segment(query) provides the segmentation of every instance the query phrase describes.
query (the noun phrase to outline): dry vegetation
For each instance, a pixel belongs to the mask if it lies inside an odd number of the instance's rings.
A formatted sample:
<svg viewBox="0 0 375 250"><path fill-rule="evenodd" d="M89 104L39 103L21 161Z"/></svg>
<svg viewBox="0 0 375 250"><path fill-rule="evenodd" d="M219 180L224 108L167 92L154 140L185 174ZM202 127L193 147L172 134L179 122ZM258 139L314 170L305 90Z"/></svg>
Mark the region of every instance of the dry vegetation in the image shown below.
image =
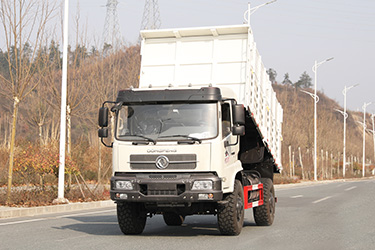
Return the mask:
<svg viewBox="0 0 375 250"><path fill-rule="evenodd" d="M284 111L282 153L282 157L284 170L282 176L288 176L294 180L305 179L312 179L313 175L314 130L314 105L313 100L310 96L291 86L287 86L278 84L274 84L274 88L281 103ZM318 156L318 178L323 179L342 177L343 127L343 116L334 109L342 110L338 103L329 98L322 93L317 92L320 98L317 107L318 113L317 124L318 129L317 138L318 148L317 152ZM363 122L363 113L348 111L346 152L347 160L346 177L351 177L362 176L362 158L363 126L358 122ZM370 163L374 163L374 149L372 133L367 131L366 136L366 164L371 165L366 168L368 176L373 167ZM367 113L366 122L368 128L372 128L371 116ZM284 182L278 178L278 182ZM306 90L313 92L310 88Z"/></svg>
<svg viewBox="0 0 375 250"><path fill-rule="evenodd" d="M102 146L97 136L97 111L104 100L114 100L119 89L137 86L140 60L139 46L129 46L104 57L97 54L76 55L78 48L70 54L71 61L69 65L68 82L68 105L71 109L68 113L67 170L68 182L72 184L66 191L66 197L73 200L84 199L94 200L102 197L102 193L92 192L92 190L99 190L95 185L90 188L88 183L97 183L103 180L102 184L107 184L111 173L111 154L110 150ZM58 145L59 136L61 68L58 66L34 77L40 78L40 83L32 92L25 101L20 103L15 150L13 182L16 186L48 186L52 188L33 190L34 194L39 193L38 197L45 197L45 203L49 203L56 197L57 191L53 187L56 183L59 150ZM7 183L9 156L12 103L10 99L2 99L0 103L1 116L0 121L0 173L0 186L5 187ZM12 204L36 204L24 201L28 196L24 190L16 187L12 192ZM4 195L0 195L0 205L5 203ZM101 190L105 193L108 199L108 190ZM72 196L72 192L79 195ZM0 85L5 84L1 80Z"/></svg>
<svg viewBox="0 0 375 250"><path fill-rule="evenodd" d="M56 16L56 6L44 5L41 14L36 15L38 8L49 1L39 0L21 1L5 0L1 2L0 17L3 26L11 29L4 29L7 47L0 50L0 205L6 204L6 188L8 183L8 166L12 165L12 182L11 205L39 205L50 204L57 195L58 140L59 136L62 56L60 45L48 36L44 36L46 24L51 16ZM97 111L103 101L115 99L118 90L138 85L140 66L140 49L138 45L122 47L115 51L107 43L101 48L93 47L89 50L86 40L81 37L82 31L76 17L76 40L74 46L69 47L67 135L67 185L65 197L73 201L86 200L94 200L108 198L108 189L102 184L108 184L111 171L111 151L101 145L97 136ZM274 178L277 183L298 181L312 178L313 126L313 99L291 86L273 84L284 110L283 138L282 155L284 170L281 175ZM342 156L343 116L333 109L340 109L339 105L319 92L318 117L319 178L339 178L342 172ZM361 168L362 142L362 126L356 121L362 121L362 113L349 112L347 131L348 176L357 176ZM374 158L371 134L367 133L367 146L366 162ZM369 115L366 122L371 127ZM23 10L13 11L21 6ZM38 36L30 35L37 32ZM19 13L23 15L14 18Z"/></svg>
<svg viewBox="0 0 375 250"><path fill-rule="evenodd" d="M66 197L75 200L94 200L108 197L108 190L97 188L97 183L107 184L111 173L111 152L100 144L97 135L97 110L103 101L114 99L118 90L132 86L137 86L140 63L139 46L130 46L104 57L97 54L87 53L83 56L75 56L76 51L71 51L68 81L69 85L69 98L67 104L71 106L69 136L67 178L69 186L66 191ZM58 163L59 114L61 71L60 66L56 66L42 75L35 75L42 80L37 87L20 106L19 118L16 141L14 184L12 205L34 205L49 204L56 196L56 170ZM303 179L313 179L313 99L292 86L273 84L284 111L282 156L284 169L281 175L275 177L275 183L297 182ZM343 116L333 109L342 108L335 102L319 92L318 115L318 175L319 179L338 178L342 175L342 154ZM349 111L349 117L347 121L347 154L348 158L347 177L360 176L362 167L362 125L357 122L363 120L363 113ZM9 159L9 138L12 104L11 100L2 98L0 102L1 115L0 122L0 173L0 185L5 187L7 179L7 166ZM373 147L372 134L367 132L367 152L366 156L368 164L373 158ZM47 160L46 151L55 159L48 162L49 167L44 166L43 160ZM37 186L30 194L20 187ZM28 171L16 165L21 158ZM371 127L371 118L368 114L366 126ZM39 196L32 202L28 198L32 194ZM5 197L2 192L0 203L5 204ZM25 157L24 152L35 152Z"/></svg>

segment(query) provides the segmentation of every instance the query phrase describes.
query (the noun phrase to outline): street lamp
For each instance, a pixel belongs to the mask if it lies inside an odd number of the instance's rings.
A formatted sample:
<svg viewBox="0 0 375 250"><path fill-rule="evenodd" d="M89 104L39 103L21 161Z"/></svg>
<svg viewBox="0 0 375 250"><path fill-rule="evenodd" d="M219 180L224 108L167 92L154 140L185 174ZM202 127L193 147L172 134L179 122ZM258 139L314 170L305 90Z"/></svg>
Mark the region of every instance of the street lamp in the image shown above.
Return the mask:
<svg viewBox="0 0 375 250"><path fill-rule="evenodd" d="M371 115L372 121L372 129L373 127L372 132L373 136L374 148L374 158L375 156L375 122L374 117L375 119L375 114L373 114Z"/></svg>
<svg viewBox="0 0 375 250"><path fill-rule="evenodd" d="M69 0L65 0L64 13L64 21L63 26L64 30L63 45L63 61L62 74L62 78L61 109L60 132L60 145L59 162L58 185L58 197L53 202L60 203L68 203L68 200L64 198L64 186L65 164L65 155L66 133L66 119L67 97L67 68L68 60L67 56L68 48L68 22L69 14L68 16L69 4Z"/></svg>
<svg viewBox="0 0 375 250"><path fill-rule="evenodd" d="M366 115L366 107L372 103L373 102L368 102L370 103L364 103L364 105L362 107L364 113L363 128L363 159L362 163L363 161L362 170L362 175L364 178L365 174L365 137L366 125L365 121Z"/></svg>
<svg viewBox="0 0 375 250"><path fill-rule="evenodd" d="M250 8L250 3L248 3L248 10L244 13L244 17L246 24L247 22L249 26L250 24L250 15L252 14L261 7L262 7L269 4L276 2L278 0L273 0L265 3L252 8Z"/></svg>
<svg viewBox="0 0 375 250"><path fill-rule="evenodd" d="M317 95L317 68L324 63L333 59L335 58L331 57L318 63L316 60L315 63L313 67L312 66L312 70L315 74L314 85L314 96L313 98L315 99L314 106L314 180L317 181L317 103L316 99Z"/></svg>
<svg viewBox="0 0 375 250"><path fill-rule="evenodd" d="M316 160L315 162L317 154L316 149L316 125L314 128L314 179L316 182L317 178L317 174ZM309 91L300 90L300 91L309 95L314 99L314 105L316 111L316 105L319 101L319 96L313 93L307 92ZM317 113L314 113L314 119L316 122L316 118L315 114Z"/></svg>
<svg viewBox="0 0 375 250"><path fill-rule="evenodd" d="M344 131L343 148L343 178L345 178L346 166L346 120L348 116L348 115L346 111L346 97L347 91L348 91L352 88L357 86L360 84L356 84L349 87L345 87L342 93L343 93L344 97L344 110L343 114L344 118Z"/></svg>

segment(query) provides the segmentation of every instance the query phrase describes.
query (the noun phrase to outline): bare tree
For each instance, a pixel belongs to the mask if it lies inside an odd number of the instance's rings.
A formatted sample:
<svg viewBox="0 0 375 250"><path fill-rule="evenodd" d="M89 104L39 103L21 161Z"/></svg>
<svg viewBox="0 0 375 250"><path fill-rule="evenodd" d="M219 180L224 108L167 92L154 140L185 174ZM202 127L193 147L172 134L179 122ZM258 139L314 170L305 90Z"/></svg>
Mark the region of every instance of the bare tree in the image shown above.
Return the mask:
<svg viewBox="0 0 375 250"><path fill-rule="evenodd" d="M9 73L9 77L0 76L9 94L12 98L13 104L13 109L9 161L8 187L7 194L7 201L9 204L11 197L11 192L16 129L17 120L19 105L39 84L39 80L34 77L41 70L36 66L39 63L34 61L44 59L38 55L46 28L47 22L53 15L55 8L55 4L49 0L2 0L0 6L0 18L4 34L6 49L7 61Z"/></svg>
<svg viewBox="0 0 375 250"><path fill-rule="evenodd" d="M44 97L47 92L45 86L39 86L38 90L32 92L25 102L27 110L29 115L25 118L28 123L32 126L37 128L38 132L39 142L40 146L46 145L47 141L46 140L46 132L45 126L49 122L51 118L50 111L50 106L45 102Z"/></svg>

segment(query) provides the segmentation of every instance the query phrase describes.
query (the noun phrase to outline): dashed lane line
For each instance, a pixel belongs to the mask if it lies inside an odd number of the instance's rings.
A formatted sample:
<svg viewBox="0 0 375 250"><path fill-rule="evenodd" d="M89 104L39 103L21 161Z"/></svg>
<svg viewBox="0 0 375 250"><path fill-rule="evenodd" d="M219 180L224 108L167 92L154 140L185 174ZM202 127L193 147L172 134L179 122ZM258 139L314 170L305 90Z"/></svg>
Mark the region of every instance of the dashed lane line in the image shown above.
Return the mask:
<svg viewBox="0 0 375 250"><path fill-rule="evenodd" d="M328 196L323 198L312 202L314 204L324 201L328 199L332 198L332 196Z"/></svg>
<svg viewBox="0 0 375 250"><path fill-rule="evenodd" d="M353 186L351 187L350 187L346 189L345 190L345 191L349 191L354 189L358 187L357 186Z"/></svg>
<svg viewBox="0 0 375 250"><path fill-rule="evenodd" d="M302 198L304 196L302 195L297 195L289 197L293 199L298 198Z"/></svg>

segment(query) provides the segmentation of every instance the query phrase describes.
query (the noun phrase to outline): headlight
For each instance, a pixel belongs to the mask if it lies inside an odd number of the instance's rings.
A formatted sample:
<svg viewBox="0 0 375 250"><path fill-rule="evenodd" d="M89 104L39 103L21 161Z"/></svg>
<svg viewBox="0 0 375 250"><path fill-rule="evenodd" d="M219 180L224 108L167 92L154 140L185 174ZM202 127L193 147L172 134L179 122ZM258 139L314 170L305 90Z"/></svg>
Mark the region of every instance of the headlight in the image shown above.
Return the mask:
<svg viewBox="0 0 375 250"><path fill-rule="evenodd" d="M133 186L131 182L132 181L125 181L119 180L117 181L116 182L116 189L129 190L133 190Z"/></svg>
<svg viewBox="0 0 375 250"><path fill-rule="evenodd" d="M203 181L194 181L192 188L192 190L205 190L212 189L213 187L213 182L210 180L205 180Z"/></svg>

